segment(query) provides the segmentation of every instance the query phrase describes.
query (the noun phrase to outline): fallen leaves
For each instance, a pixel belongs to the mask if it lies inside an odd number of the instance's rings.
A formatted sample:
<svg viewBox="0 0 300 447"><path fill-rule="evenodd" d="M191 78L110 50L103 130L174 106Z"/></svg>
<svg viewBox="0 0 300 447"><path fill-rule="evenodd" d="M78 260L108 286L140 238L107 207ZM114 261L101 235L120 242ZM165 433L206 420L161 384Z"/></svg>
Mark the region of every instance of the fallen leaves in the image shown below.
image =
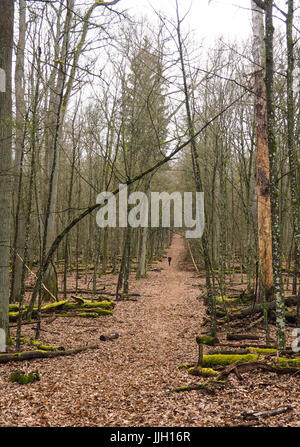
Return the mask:
<svg viewBox="0 0 300 447"><path fill-rule="evenodd" d="M184 248L181 238L175 236L171 250L172 264L169 269L166 259L159 264L160 272L149 272L148 279L135 280L133 273L130 284L132 291L140 294L136 301L119 301L116 305L113 316L84 321L79 318L58 318L51 323L43 326L41 342L48 345L63 345L66 350L82 346L98 344L98 349L82 352L74 356L32 360L27 364L25 373L36 368L40 373L41 381L26 386L26 390L20 385L8 382L9 375L15 368L16 363L0 364L0 426L157 426L197 426L201 427L236 426L243 424L277 426L299 426L299 409L300 403L299 376L278 375L271 371L250 371L242 373L243 381L231 374L225 384L212 395L195 390L184 393L169 393L171 389L181 384L193 386L199 385L202 379L187 375L186 370L177 369L179 364L196 362L198 353L195 338L201 331L201 324L207 313L203 303L198 301L199 289L194 286L196 278L179 266ZM244 413L258 412L287 407L293 407L290 411L249 421L242 417ZM121 336L108 342L100 342L99 335L117 333ZM110 284L114 284L115 276L105 275L106 291L110 292ZM29 325L23 327L23 336L31 339L33 332ZM205 283L205 279L196 277L200 285ZM83 282L80 287L86 287Z"/></svg>

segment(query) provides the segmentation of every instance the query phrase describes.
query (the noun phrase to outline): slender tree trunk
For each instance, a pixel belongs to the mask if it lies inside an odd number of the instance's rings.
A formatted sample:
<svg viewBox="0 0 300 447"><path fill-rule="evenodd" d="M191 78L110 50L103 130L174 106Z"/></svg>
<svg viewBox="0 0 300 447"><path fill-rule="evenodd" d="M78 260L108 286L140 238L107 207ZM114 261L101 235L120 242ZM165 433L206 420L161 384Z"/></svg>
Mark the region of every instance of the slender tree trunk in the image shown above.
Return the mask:
<svg viewBox="0 0 300 447"><path fill-rule="evenodd" d="M148 227L142 227L141 230L140 244L139 255L137 271L136 276L138 278L145 278L147 274L147 245L149 229ZM147 185L146 194L149 202L150 191L151 185L151 180Z"/></svg>
<svg viewBox="0 0 300 447"><path fill-rule="evenodd" d="M191 139L191 149L193 168L195 186L198 193L203 191L198 154L196 145L194 124L190 108L190 104L184 58L182 43L178 5L176 0L177 10L177 34L182 76L184 87L185 103L187 116L188 130L189 136ZM203 250L206 278L206 285L208 298L208 302L210 307L211 327L211 335L216 336L216 306L215 293L211 281L211 264L209 254L209 244L206 227L205 228L201 239Z"/></svg>
<svg viewBox="0 0 300 447"><path fill-rule="evenodd" d="M14 0L2 0L0 3L0 65L1 71L0 76L3 76L4 70L6 80L5 85L5 91L0 91L0 329L3 329L8 337L8 325L9 319L8 315L9 297L9 278L10 244L11 205L12 185L12 91L11 78L12 62L13 32Z"/></svg>
<svg viewBox="0 0 300 447"><path fill-rule="evenodd" d="M266 66L266 75L265 79L267 107L268 131L269 156L270 170L271 202L272 243L272 257L274 280L274 296L276 303L276 318L277 340L277 345L279 349L285 349L286 340L285 327L285 309L284 296L282 288L281 263L280 236L279 207L279 192L277 176L276 157L277 150L274 130L275 126L274 88L274 65L273 42L274 29L273 22L273 0L265 0L265 26Z"/></svg>
<svg viewBox="0 0 300 447"><path fill-rule="evenodd" d="M288 0L288 12L286 18L286 30L287 52L287 76L286 80L287 86L287 138L289 162L290 174L290 186L292 206L292 210L294 233L295 257L295 283L296 285L300 278L299 268L300 262L300 205L299 196L300 192L299 183L300 178L297 178L297 155L295 143L295 123L294 90L294 67L295 63L294 50L293 27L294 7L294 0ZM298 304L297 308L298 322L298 327L300 324L300 287L299 285L298 294ZM297 294L297 285L294 290Z"/></svg>
<svg viewBox="0 0 300 447"><path fill-rule="evenodd" d="M15 214L15 229L13 249L12 271L11 290L11 301L15 301L20 295L21 290L22 262L20 258L24 258L25 215L24 210L24 202L22 196L22 173L24 157L25 108L24 93L24 52L25 48L26 20L26 7L25 0L19 0L19 36L16 51L15 84L16 120L15 156L14 163L14 198L17 203Z"/></svg>

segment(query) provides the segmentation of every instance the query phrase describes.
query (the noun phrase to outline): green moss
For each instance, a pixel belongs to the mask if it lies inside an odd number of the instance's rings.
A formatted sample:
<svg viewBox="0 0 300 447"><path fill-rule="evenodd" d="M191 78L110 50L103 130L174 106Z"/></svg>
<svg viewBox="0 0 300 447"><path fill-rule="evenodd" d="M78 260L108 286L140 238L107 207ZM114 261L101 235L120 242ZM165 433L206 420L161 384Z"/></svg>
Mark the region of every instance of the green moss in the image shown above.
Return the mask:
<svg viewBox="0 0 300 447"><path fill-rule="evenodd" d="M115 305L113 301L99 301L95 302L86 300L84 300L84 307L91 307L96 308L98 307L104 309L111 310Z"/></svg>
<svg viewBox="0 0 300 447"><path fill-rule="evenodd" d="M279 358L279 365L282 367L300 367L300 358L291 359L283 358Z"/></svg>
<svg viewBox="0 0 300 447"><path fill-rule="evenodd" d="M21 371L15 371L10 375L9 380L11 382L16 382L20 384L26 384L35 382L40 380L40 376L38 370L34 370L28 374L26 374Z"/></svg>
<svg viewBox="0 0 300 447"><path fill-rule="evenodd" d="M100 309L93 312L83 312L78 314L78 316L86 318L96 318L100 316L101 315L112 315L112 312L108 310L104 309Z"/></svg>
<svg viewBox="0 0 300 447"><path fill-rule="evenodd" d="M100 301L96 301L86 300L81 297L77 297L75 298L81 302L72 303L68 302L64 305L65 310L66 309L70 309L87 308L100 308L108 310L110 310L114 308L115 304L113 301L106 300Z"/></svg>
<svg viewBox="0 0 300 447"><path fill-rule="evenodd" d="M216 337L204 335L198 335L197 337L196 335L196 340L197 344L203 344L211 346L214 346L218 341L218 339Z"/></svg>
<svg viewBox="0 0 300 447"><path fill-rule="evenodd" d="M34 340L26 339L24 339L24 341L29 343L35 346L41 350L44 351L51 351L62 350L65 349L61 346L55 346L45 345L38 342Z"/></svg>
<svg viewBox="0 0 300 447"><path fill-rule="evenodd" d="M178 392L183 391L187 391L189 390L189 386L183 386L179 387L175 387L172 391Z"/></svg>
<svg viewBox="0 0 300 447"><path fill-rule="evenodd" d="M210 368L204 368L197 366L196 367L192 367L188 369L188 373L195 376L210 377L218 375L220 373Z"/></svg>
<svg viewBox="0 0 300 447"><path fill-rule="evenodd" d="M276 353L276 349L266 348L247 347L248 350L253 351L254 351L259 354L265 354Z"/></svg>
<svg viewBox="0 0 300 447"><path fill-rule="evenodd" d="M17 303L11 303L13 304L9 304L9 312L17 312L19 309L19 304Z"/></svg>
<svg viewBox="0 0 300 447"><path fill-rule="evenodd" d="M9 313L9 320L13 322L17 320L19 315L19 313L17 310L16 312L14 311L10 312Z"/></svg>
<svg viewBox="0 0 300 447"><path fill-rule="evenodd" d="M68 303L68 300L61 300L63 301L56 302L49 304L46 305L41 307L41 311L49 311L53 310L54 311L62 307L64 307L64 305Z"/></svg>
<svg viewBox="0 0 300 447"><path fill-rule="evenodd" d="M258 355L251 354L241 355L237 354L233 355L218 354L215 354L211 355L204 355L203 357L202 366L204 367L208 367L225 366L233 363L238 361L245 362L255 361L258 359Z"/></svg>
<svg viewBox="0 0 300 447"><path fill-rule="evenodd" d="M224 297L222 299L222 296L218 296L217 298L216 296L216 301L219 303L224 303L224 302L228 303L237 301L237 299L236 298L232 298Z"/></svg>

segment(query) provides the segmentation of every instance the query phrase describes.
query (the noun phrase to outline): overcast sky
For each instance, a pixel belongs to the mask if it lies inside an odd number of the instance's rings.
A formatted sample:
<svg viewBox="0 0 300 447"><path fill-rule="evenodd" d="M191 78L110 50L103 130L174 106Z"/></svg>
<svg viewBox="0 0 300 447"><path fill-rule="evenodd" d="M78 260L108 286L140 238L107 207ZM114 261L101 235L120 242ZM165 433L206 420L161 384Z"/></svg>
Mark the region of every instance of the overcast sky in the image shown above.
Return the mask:
<svg viewBox="0 0 300 447"><path fill-rule="evenodd" d="M180 11L180 15L184 15L190 7L190 12L185 21L200 39L204 38L211 43L222 34L226 39L245 39L250 36L251 28L251 12L248 8L250 7L250 0L211 0L210 5L208 0L178 0ZM162 11L170 17L175 17L175 0L122 0L122 6L127 9L131 14L142 15L146 15L151 18L153 15L152 10Z"/></svg>

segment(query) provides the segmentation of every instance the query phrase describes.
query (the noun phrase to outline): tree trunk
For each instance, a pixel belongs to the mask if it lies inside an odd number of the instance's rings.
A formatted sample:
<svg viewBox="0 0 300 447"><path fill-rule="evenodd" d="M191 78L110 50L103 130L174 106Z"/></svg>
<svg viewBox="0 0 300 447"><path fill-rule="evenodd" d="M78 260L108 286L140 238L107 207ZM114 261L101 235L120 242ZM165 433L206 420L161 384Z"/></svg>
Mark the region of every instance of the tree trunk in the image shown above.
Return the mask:
<svg viewBox="0 0 300 447"><path fill-rule="evenodd" d="M20 297L21 289L22 267L22 262L20 258L24 258L24 249L25 221L24 204L22 198L22 172L24 156L24 142L25 120L24 82L24 55L25 45L26 23L26 7L25 0L19 0L19 36L16 51L15 84L16 121L15 153L14 168L14 198L17 203L15 214L15 229L13 249L12 274L11 287L11 301L14 301Z"/></svg>
<svg viewBox="0 0 300 447"><path fill-rule="evenodd" d="M295 124L294 91L293 87L294 79L294 51L293 28L294 4L294 0L288 0L288 11L286 19L286 30L287 52L287 105L287 139L289 160L290 176L290 186L292 206L292 210L294 233L295 255L295 293L297 293L297 283L300 277L299 269L300 261L300 207L299 196L300 192L299 183L300 178L297 178L297 153L295 143ZM298 292L298 304L297 308L298 318L298 325L300 325L300 286Z"/></svg>
<svg viewBox="0 0 300 447"><path fill-rule="evenodd" d="M265 79L267 107L268 135L270 174L271 200L272 247L272 259L274 279L274 297L276 301L276 318L277 340L277 345L279 349L285 349L286 338L285 329L285 314L284 297L282 288L281 265L280 231L279 212L279 192L277 176L276 159L277 148L274 130L275 126L274 88L274 66L273 43L274 28L273 23L273 0L265 0L265 26L266 66L266 75Z"/></svg>
<svg viewBox="0 0 300 447"><path fill-rule="evenodd" d="M0 91L0 191L0 327L8 336L8 317L9 295L10 232L11 203L12 183L12 118L12 94L11 77L12 61L14 0L2 0L0 3L0 60L1 76L4 70L6 79L5 86L5 91Z"/></svg>
<svg viewBox="0 0 300 447"><path fill-rule="evenodd" d="M267 301L271 298L273 290L272 248L271 229L271 212L270 195L269 174L269 155L267 131L267 120L264 77L264 68L265 64L264 51L264 36L263 11L252 1L253 44L253 58L256 65L255 72L255 110L256 132L257 146L256 169L257 191L258 248L258 258L261 265L264 285L259 282L258 301L262 303L262 291L265 290Z"/></svg>
<svg viewBox="0 0 300 447"><path fill-rule="evenodd" d="M198 154L196 146L194 123L192 117L190 107L190 99L187 84L187 79L185 67L180 25L181 22L179 18L178 4L176 1L177 11L177 31L179 54L182 74L182 78L184 86L185 103L187 116L188 130L189 137L191 138L191 151L193 167L194 180L197 192L201 192L203 191ZM211 279L211 263L209 255L209 244L206 227L201 239L203 249L206 277L206 284L209 306L210 306L211 328L211 335L216 336L216 307L215 294Z"/></svg>

